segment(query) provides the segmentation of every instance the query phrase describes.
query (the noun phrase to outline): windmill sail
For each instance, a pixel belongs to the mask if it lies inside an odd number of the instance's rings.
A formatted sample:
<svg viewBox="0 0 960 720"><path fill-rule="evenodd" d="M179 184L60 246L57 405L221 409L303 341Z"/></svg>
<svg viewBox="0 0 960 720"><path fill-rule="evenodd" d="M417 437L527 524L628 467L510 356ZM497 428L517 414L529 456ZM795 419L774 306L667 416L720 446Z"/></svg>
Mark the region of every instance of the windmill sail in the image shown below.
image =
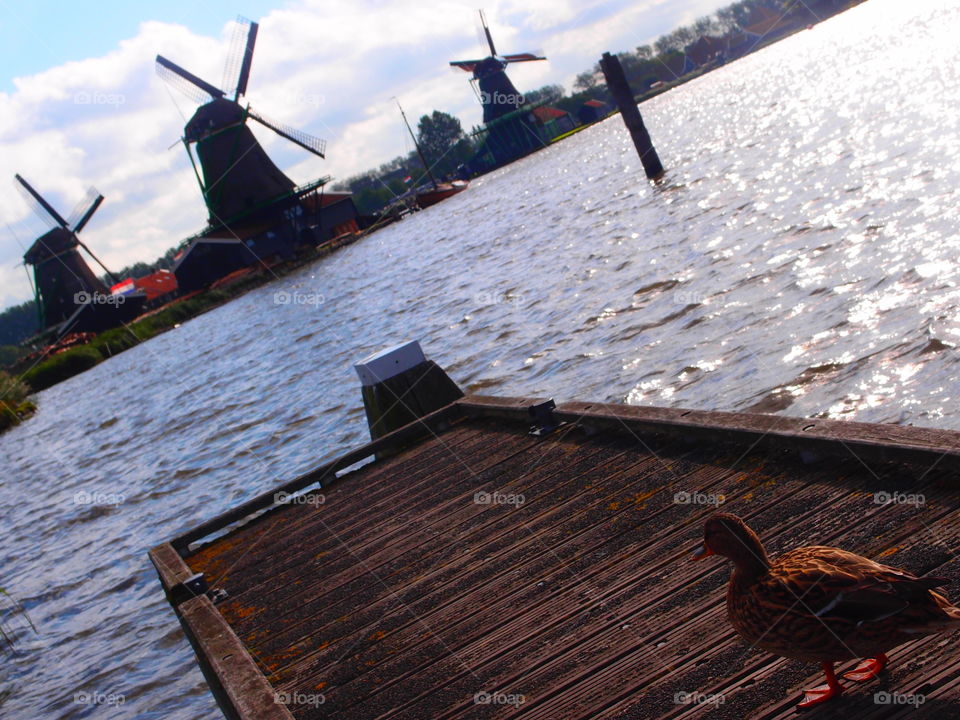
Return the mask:
<svg viewBox="0 0 960 720"><path fill-rule="evenodd" d="M260 114L250 109L248 113L250 117L269 128L282 137L296 144L302 148L322 158L325 157L326 142L309 134L273 120L266 118Z"/></svg>
<svg viewBox="0 0 960 720"><path fill-rule="evenodd" d="M269 119L240 105L237 100L246 93L259 24L240 18L234 28L223 80L225 89L218 88L161 56L156 57L158 73L178 89L202 103L185 126L184 135L192 160L194 151L200 164L201 188L209 213L208 223L212 226L227 226L262 213L272 205L291 196L296 186L270 159L247 125L247 118L253 118L289 141L323 158L326 143L303 132Z"/></svg>

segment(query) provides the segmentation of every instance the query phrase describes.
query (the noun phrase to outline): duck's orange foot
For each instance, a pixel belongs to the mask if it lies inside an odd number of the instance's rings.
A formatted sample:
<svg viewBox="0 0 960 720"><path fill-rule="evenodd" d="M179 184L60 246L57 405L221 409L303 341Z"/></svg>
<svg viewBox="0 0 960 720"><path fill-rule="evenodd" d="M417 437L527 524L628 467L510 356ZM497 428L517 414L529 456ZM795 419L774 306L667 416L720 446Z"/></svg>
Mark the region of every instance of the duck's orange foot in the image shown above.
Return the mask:
<svg viewBox="0 0 960 720"><path fill-rule="evenodd" d="M842 694L843 690L842 686L838 682L833 669L833 664L829 662L822 662L821 665L826 677L827 683L828 684L804 691L804 699L797 705L798 709L805 709L830 700Z"/></svg>
<svg viewBox="0 0 960 720"><path fill-rule="evenodd" d="M885 654L881 654L874 658L864 660L855 668L843 674L844 678L857 682L865 682L875 678L886 666L888 662L888 658Z"/></svg>
<svg viewBox="0 0 960 720"><path fill-rule="evenodd" d="M838 685L834 686L828 685L824 685L812 689L804 690L804 699L796 707L803 709L828 701L835 697L839 696L843 691L842 687Z"/></svg>

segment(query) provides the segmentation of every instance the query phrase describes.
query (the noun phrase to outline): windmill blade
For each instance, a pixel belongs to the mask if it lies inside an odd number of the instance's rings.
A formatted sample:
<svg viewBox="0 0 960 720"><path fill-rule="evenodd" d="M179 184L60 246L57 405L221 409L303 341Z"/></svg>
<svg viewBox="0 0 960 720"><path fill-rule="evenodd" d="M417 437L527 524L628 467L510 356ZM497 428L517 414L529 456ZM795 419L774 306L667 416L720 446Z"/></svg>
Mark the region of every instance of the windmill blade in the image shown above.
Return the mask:
<svg viewBox="0 0 960 720"><path fill-rule="evenodd" d="M497 55L491 34L488 26L482 8L479 12L484 32L490 49L491 56L496 57Z"/></svg>
<svg viewBox="0 0 960 720"><path fill-rule="evenodd" d="M221 98L225 95L223 91L213 86L161 56L157 54L156 61L156 70L159 76L172 86L199 104L204 104L215 98Z"/></svg>
<svg viewBox="0 0 960 720"><path fill-rule="evenodd" d="M256 40L258 24L239 16L233 25L229 52L224 69L222 85L227 96L233 95L235 100L246 93L254 45Z"/></svg>
<svg viewBox="0 0 960 720"><path fill-rule="evenodd" d="M502 59L507 63L512 63L534 61L546 60L546 56L541 56L534 53L521 53L519 54L515 54L503 56Z"/></svg>
<svg viewBox="0 0 960 720"><path fill-rule="evenodd" d="M91 187L86 198L77 208L71 216L69 221L74 233L79 233L88 222L104 200L104 196L95 189ZM92 196L95 196L89 204L86 209L75 221L73 217Z"/></svg>
<svg viewBox="0 0 960 720"><path fill-rule="evenodd" d="M120 281L100 260L89 248L88 246L74 236L80 246L90 255L112 280L114 284Z"/></svg>
<svg viewBox="0 0 960 720"><path fill-rule="evenodd" d="M320 157L325 159L325 141L281 123L268 119L252 110L248 109L248 116L274 131L279 135Z"/></svg>
<svg viewBox="0 0 960 720"><path fill-rule="evenodd" d="M224 67L221 85L226 96L232 96L236 91L240 67L242 63L248 21L239 16L231 27L231 33L227 57Z"/></svg>
<svg viewBox="0 0 960 720"><path fill-rule="evenodd" d="M474 69L482 60L466 60L464 61L450 61L450 66L459 68L463 70L471 73Z"/></svg>
<svg viewBox="0 0 960 720"><path fill-rule="evenodd" d="M40 219L44 221L51 228L55 226L67 227L67 223L53 207L19 174L15 174L16 185L23 195L25 199Z"/></svg>
<svg viewBox="0 0 960 720"><path fill-rule="evenodd" d="M247 35L247 39L236 90L235 101L246 93L251 66L254 48L259 27L258 23L251 23Z"/></svg>
<svg viewBox="0 0 960 720"><path fill-rule="evenodd" d="M78 222L82 217L86 215L94 203L98 204L97 199L100 194L95 187L90 186L84 196L74 207L70 214L66 219L68 226L75 229Z"/></svg>

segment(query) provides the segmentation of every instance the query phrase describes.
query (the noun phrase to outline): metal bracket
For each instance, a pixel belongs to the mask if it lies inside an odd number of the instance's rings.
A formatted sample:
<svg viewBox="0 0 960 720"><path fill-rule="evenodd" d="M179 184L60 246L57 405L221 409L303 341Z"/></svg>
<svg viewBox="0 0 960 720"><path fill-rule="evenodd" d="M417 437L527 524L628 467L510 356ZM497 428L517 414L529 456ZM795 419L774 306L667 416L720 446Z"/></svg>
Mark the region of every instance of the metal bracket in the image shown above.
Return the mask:
<svg viewBox="0 0 960 720"><path fill-rule="evenodd" d="M536 424L530 428L530 434L541 437L553 432L560 424L552 411L557 407L553 399L550 399L545 402L530 406L527 410Z"/></svg>
<svg viewBox="0 0 960 720"><path fill-rule="evenodd" d="M169 602L175 607L185 601L204 594L208 592L209 586L203 573L198 573L171 587L169 593Z"/></svg>
<svg viewBox="0 0 960 720"><path fill-rule="evenodd" d="M228 595L227 591L221 588L211 588L206 594L209 599L215 604L223 601L227 599Z"/></svg>

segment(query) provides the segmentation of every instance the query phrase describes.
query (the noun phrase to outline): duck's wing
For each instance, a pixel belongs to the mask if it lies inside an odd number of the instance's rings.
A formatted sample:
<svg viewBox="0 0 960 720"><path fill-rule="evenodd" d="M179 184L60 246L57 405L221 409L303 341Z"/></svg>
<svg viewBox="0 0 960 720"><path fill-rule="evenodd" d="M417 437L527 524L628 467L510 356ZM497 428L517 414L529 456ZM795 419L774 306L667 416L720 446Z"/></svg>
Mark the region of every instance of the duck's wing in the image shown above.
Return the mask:
<svg viewBox="0 0 960 720"><path fill-rule="evenodd" d="M802 601L802 609L825 621L835 620L855 623L876 622L892 617L918 605L936 605L930 591L948 583L948 579L937 577L917 577L906 571L890 567L836 548L822 547L808 547L786 554L776 565L778 579L788 583Z"/></svg>

